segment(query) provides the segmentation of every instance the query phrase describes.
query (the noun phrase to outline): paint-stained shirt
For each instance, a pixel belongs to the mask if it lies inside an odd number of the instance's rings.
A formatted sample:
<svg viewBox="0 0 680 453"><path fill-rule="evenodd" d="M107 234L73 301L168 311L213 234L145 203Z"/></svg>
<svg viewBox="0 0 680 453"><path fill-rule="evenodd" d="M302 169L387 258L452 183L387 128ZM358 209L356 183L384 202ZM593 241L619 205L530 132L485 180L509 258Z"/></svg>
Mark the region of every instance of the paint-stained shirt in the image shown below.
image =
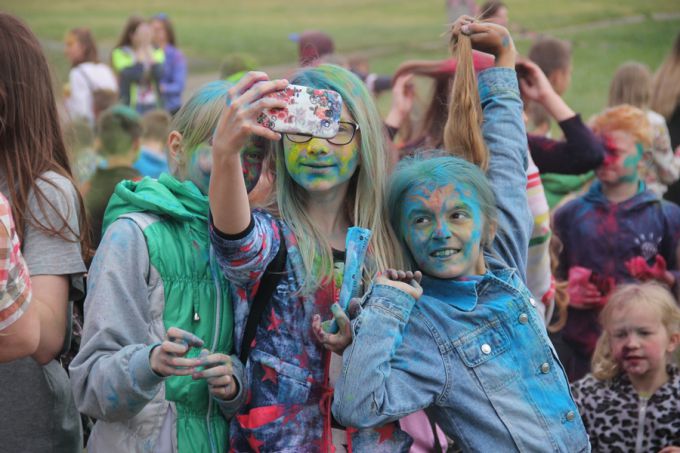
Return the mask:
<svg viewBox="0 0 680 453"><path fill-rule="evenodd" d="M0 194L0 231L0 332L18 320L27 309L31 300L31 281L26 265L20 251L20 243L16 233L9 203L5 197Z"/></svg>
<svg viewBox="0 0 680 453"><path fill-rule="evenodd" d="M211 238L219 263L231 285L235 327L235 345L239 353L250 308L266 268L276 255L280 246L288 248L285 272L277 286L257 328L246 367L249 392L246 403L232 420L230 431L232 450L239 452L251 451L322 452L332 451L331 416L330 407L334 391L330 383L330 354L317 341L311 329L313 315L320 314L323 320L332 318L330 307L338 297L337 280L321 287L316 293L307 295L300 292L305 275L302 259L296 238L286 224L261 210L254 210L249 228L239 235L224 235L211 226ZM349 428L347 442L354 451L389 452L407 451L412 439L395 424L389 424L383 428L358 430Z"/></svg>

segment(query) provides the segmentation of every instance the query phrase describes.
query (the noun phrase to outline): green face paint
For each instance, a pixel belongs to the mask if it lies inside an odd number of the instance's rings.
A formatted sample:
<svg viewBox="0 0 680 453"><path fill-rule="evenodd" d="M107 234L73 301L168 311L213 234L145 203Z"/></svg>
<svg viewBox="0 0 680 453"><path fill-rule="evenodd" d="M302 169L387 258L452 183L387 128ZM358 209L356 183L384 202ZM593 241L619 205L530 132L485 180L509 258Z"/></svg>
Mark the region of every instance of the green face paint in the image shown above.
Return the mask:
<svg viewBox="0 0 680 453"><path fill-rule="evenodd" d="M634 135L622 130L615 130L605 134L607 154L603 163L597 170L598 179L605 184L623 184L636 183L639 179L638 167L644 155L644 148L640 143L636 143Z"/></svg>
<svg viewBox="0 0 680 453"><path fill-rule="evenodd" d="M308 143L294 143L284 138L284 146L285 166L292 179L299 185L308 191L322 191L332 189L348 181L355 174L359 161L359 151L356 138L349 144L340 146L331 144L323 139L313 138Z"/></svg>
<svg viewBox="0 0 680 453"><path fill-rule="evenodd" d="M627 170L628 174L623 176L618 181L628 183L637 181L639 179L638 168L640 162L644 154L644 149L641 143L635 143L636 152L634 155L630 155L625 158L623 162L623 168Z"/></svg>

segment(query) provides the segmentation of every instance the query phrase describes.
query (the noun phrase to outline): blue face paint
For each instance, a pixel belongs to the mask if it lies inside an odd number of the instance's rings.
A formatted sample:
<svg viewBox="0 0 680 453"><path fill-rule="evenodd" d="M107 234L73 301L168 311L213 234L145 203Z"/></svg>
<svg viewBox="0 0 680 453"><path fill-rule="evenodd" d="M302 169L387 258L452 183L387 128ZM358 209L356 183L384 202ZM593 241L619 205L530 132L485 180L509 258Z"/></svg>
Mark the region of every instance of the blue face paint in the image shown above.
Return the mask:
<svg viewBox="0 0 680 453"><path fill-rule="evenodd" d="M447 279L484 273L481 238L484 224L482 211L476 192L468 186L454 183L441 184L431 182L414 186L407 191L401 204L401 233L419 269L424 273L434 277Z"/></svg>
<svg viewBox="0 0 680 453"><path fill-rule="evenodd" d="M204 194L208 194L212 164L212 156L211 147L208 145L199 145L192 154L187 169L188 175L188 179L194 183Z"/></svg>

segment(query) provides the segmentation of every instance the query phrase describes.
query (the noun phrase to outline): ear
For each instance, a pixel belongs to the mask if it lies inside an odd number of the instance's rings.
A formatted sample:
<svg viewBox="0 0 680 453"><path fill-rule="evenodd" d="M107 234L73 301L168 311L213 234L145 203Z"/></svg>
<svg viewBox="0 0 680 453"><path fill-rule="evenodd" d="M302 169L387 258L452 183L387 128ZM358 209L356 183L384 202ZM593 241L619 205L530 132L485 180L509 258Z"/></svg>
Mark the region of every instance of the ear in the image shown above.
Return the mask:
<svg viewBox="0 0 680 453"><path fill-rule="evenodd" d="M141 145L141 139L139 138L137 138L132 141L132 151L133 149L135 153L140 151Z"/></svg>
<svg viewBox="0 0 680 453"><path fill-rule="evenodd" d="M182 152L182 141L183 137L182 134L175 130L172 130L168 136L167 142L167 146L170 158L174 161L178 162L180 156Z"/></svg>
<svg viewBox="0 0 680 453"><path fill-rule="evenodd" d="M675 332L677 333L671 334L669 339L669 343L667 347L667 352L669 353L673 353L680 344L680 332Z"/></svg>

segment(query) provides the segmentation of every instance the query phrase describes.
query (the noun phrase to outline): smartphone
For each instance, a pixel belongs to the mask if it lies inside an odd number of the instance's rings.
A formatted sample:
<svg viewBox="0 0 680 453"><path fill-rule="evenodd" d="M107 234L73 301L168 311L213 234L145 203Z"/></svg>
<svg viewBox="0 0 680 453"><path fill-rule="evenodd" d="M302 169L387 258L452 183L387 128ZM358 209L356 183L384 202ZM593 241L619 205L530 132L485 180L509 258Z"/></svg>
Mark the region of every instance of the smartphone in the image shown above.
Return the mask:
<svg viewBox="0 0 680 453"><path fill-rule="evenodd" d="M282 99L288 104L286 108L266 109L258 118L258 122L276 132L283 133L307 135L322 138L332 138L338 133L340 116L342 111L342 99L339 93L331 90L318 89L290 84L283 90L271 93L266 96Z"/></svg>

